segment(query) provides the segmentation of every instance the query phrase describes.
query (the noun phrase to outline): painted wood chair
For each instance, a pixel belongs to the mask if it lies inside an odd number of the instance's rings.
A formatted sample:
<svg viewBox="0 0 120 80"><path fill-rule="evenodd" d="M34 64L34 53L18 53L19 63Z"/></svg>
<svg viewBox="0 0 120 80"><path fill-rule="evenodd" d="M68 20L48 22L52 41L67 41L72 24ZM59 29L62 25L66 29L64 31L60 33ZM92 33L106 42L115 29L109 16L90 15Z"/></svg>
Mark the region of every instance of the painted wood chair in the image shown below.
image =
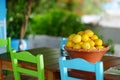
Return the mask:
<svg viewBox="0 0 120 80"><path fill-rule="evenodd" d="M67 38L61 38L60 41L60 51L62 56L68 56L67 52L65 51L64 47L67 41Z"/></svg>
<svg viewBox="0 0 120 80"><path fill-rule="evenodd" d="M11 38L9 37L10 38L4 39L0 38L0 58L3 57L7 57L7 55L10 55L11 47ZM3 70L0 70L0 80L4 80L4 78L3 75L4 77ZM0 60L0 69L2 69L2 60Z"/></svg>
<svg viewBox="0 0 120 80"><path fill-rule="evenodd" d="M32 55L30 52L25 51L17 52L14 50L12 50L11 53L12 67L13 65L14 79L17 80L44 80L44 68L43 55L42 54L38 54L37 56ZM28 63L33 63L37 64L37 71L35 70L27 69L22 67L18 65L19 61L30 62ZM28 76L26 78L22 76ZM24 74L21 74L22 73Z"/></svg>
<svg viewBox="0 0 120 80"><path fill-rule="evenodd" d="M103 69L103 62L98 62L94 64L90 63L85 60L80 58L71 59L67 60L69 59L66 59L66 57L62 56L59 58L59 66L60 70L61 80L82 80L74 77L70 77L68 74L68 69L82 70L83 71L95 72L96 78L96 80L103 80L104 76L103 78L104 74Z"/></svg>
<svg viewBox="0 0 120 80"><path fill-rule="evenodd" d="M5 53L10 54L11 48L11 38L10 37L6 39L4 39L0 38L0 51L1 49L0 54L1 54Z"/></svg>

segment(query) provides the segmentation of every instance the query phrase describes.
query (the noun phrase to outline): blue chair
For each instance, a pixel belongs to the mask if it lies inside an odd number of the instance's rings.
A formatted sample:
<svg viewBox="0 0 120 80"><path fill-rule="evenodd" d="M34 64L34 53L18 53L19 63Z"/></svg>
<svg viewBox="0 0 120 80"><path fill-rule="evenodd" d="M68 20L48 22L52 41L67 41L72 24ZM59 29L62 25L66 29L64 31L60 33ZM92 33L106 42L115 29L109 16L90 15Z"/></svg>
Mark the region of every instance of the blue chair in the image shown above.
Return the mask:
<svg viewBox="0 0 120 80"><path fill-rule="evenodd" d="M80 58L71 59L67 60L69 59L66 59L66 57L62 56L59 58L59 66L60 70L61 80L80 80L80 79L72 77L71 78L68 74L68 69L82 70L83 71L95 72L96 78L96 80L103 80L104 76L103 67L103 62L98 62L94 64L90 63L85 60Z"/></svg>
<svg viewBox="0 0 120 80"><path fill-rule="evenodd" d="M69 57L69 60L66 56L62 55L61 56L59 59L59 66L60 70L61 80L79 80L81 79L70 77L68 74L68 69L73 69L87 71L91 72L95 72L96 78L96 80L103 80L104 76L103 67L103 62L98 62L94 64L90 63L89 62L85 60L80 58L70 59ZM67 41L67 38L62 38L60 41L60 46L61 54L66 54L63 52L66 52L64 48L65 45Z"/></svg>
<svg viewBox="0 0 120 80"><path fill-rule="evenodd" d="M61 38L60 41L60 47L61 55L64 56L68 56L67 52L65 51L64 47L67 41L67 38Z"/></svg>
<svg viewBox="0 0 120 80"><path fill-rule="evenodd" d="M61 38L60 41L60 48L63 50L65 50L64 47L67 41L67 38Z"/></svg>

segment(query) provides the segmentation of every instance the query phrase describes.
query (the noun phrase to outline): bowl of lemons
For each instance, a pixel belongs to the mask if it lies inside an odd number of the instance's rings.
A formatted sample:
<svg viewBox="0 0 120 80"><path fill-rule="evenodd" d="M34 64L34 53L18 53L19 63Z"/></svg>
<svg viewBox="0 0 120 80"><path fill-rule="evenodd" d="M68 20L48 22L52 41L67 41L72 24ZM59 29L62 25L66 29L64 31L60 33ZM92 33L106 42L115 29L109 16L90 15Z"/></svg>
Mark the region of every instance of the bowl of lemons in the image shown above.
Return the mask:
<svg viewBox="0 0 120 80"><path fill-rule="evenodd" d="M109 50L109 46L104 45L102 39L101 39L96 35L95 35L93 31L89 29L82 31L80 31L76 34L72 34L68 36L68 39L64 48L65 48L65 49L69 54L71 58L82 58L92 63L97 63L95 62L100 61L104 54Z"/></svg>

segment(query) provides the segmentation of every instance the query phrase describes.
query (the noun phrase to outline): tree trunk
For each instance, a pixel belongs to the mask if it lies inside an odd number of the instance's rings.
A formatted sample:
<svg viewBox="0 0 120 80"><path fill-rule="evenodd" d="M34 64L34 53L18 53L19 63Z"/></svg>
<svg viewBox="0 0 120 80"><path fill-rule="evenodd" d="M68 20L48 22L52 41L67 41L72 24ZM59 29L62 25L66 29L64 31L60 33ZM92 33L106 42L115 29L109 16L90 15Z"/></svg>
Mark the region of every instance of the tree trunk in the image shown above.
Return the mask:
<svg viewBox="0 0 120 80"><path fill-rule="evenodd" d="M26 13L24 19L24 21L21 27L20 40L19 46L19 50L21 50L22 44L22 39L23 39L26 32L26 31L28 24L27 26L28 22L29 16L31 12L32 4L32 0L28 0L27 8Z"/></svg>

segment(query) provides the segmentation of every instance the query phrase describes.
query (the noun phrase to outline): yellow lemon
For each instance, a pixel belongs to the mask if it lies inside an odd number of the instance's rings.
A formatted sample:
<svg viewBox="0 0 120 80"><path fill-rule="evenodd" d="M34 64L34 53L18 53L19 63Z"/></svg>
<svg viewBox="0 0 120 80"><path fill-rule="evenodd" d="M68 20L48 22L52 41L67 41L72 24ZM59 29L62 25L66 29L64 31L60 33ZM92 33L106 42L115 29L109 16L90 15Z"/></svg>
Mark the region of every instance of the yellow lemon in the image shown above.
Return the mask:
<svg viewBox="0 0 120 80"><path fill-rule="evenodd" d="M74 35L72 40L74 43L78 43L81 42L81 36L77 34L75 36Z"/></svg>
<svg viewBox="0 0 120 80"><path fill-rule="evenodd" d="M84 31L86 35L89 35L87 36L91 37L95 34L94 33L92 30L88 29Z"/></svg>
<svg viewBox="0 0 120 80"><path fill-rule="evenodd" d="M101 39L97 39L93 42L95 42L95 45L97 45L101 46L103 43Z"/></svg>
<svg viewBox="0 0 120 80"><path fill-rule="evenodd" d="M89 38L88 41L91 41L93 39Z"/></svg>
<svg viewBox="0 0 120 80"><path fill-rule="evenodd" d="M82 49L90 49L90 44L87 42L85 42L81 45Z"/></svg>
<svg viewBox="0 0 120 80"><path fill-rule="evenodd" d="M91 45L90 49L96 49L96 47L92 46Z"/></svg>
<svg viewBox="0 0 120 80"><path fill-rule="evenodd" d="M76 44L72 47L75 49L80 49L82 47L78 44Z"/></svg>
<svg viewBox="0 0 120 80"><path fill-rule="evenodd" d="M76 34L83 35L84 33L84 31L80 31Z"/></svg>
<svg viewBox="0 0 120 80"><path fill-rule="evenodd" d="M81 40L84 41L88 41L89 39L88 35L84 34L81 36Z"/></svg>
<svg viewBox="0 0 120 80"><path fill-rule="evenodd" d="M72 41L68 41L66 44L67 47L71 47L71 49L74 44Z"/></svg>
<svg viewBox="0 0 120 80"><path fill-rule="evenodd" d="M71 34L68 38L69 41L72 40L72 39L75 35L76 34Z"/></svg>
<svg viewBox="0 0 120 80"><path fill-rule="evenodd" d="M82 41L79 43L77 44L81 45L84 43Z"/></svg>
<svg viewBox="0 0 120 80"><path fill-rule="evenodd" d="M88 42L92 48L95 44L95 42L93 40L89 40Z"/></svg>
<svg viewBox="0 0 120 80"><path fill-rule="evenodd" d="M99 45L101 46L96 46L97 50L98 49L104 48L104 46Z"/></svg>
<svg viewBox="0 0 120 80"><path fill-rule="evenodd" d="M90 38L93 40L99 39L98 38L98 36L96 35L94 35Z"/></svg>

